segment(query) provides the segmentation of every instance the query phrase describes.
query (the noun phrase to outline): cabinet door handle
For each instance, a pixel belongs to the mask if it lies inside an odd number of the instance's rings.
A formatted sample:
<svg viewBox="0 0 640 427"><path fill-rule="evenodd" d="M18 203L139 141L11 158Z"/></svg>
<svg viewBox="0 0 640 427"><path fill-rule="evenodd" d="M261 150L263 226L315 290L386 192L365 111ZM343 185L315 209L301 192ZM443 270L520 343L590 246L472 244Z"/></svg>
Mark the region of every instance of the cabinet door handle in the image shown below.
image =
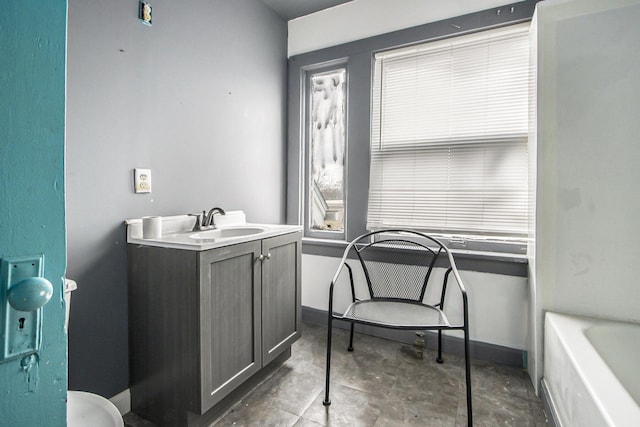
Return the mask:
<svg viewBox="0 0 640 427"><path fill-rule="evenodd" d="M267 255L261 254L257 257L258 262L259 261L263 261L271 258L271 254L269 253L265 254Z"/></svg>

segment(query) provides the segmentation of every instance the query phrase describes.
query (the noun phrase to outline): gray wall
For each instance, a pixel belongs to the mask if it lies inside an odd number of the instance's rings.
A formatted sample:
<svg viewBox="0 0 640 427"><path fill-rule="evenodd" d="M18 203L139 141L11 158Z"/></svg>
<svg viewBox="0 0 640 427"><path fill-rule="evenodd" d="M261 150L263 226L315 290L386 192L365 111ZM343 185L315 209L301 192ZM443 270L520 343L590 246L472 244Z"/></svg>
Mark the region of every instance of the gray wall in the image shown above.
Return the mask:
<svg viewBox="0 0 640 427"><path fill-rule="evenodd" d="M153 27L147 27L137 20L138 0L69 1L66 165L68 252L67 276L78 281L78 290L73 293L69 337L69 388L87 390L110 397L128 388L128 333L125 219L149 215L182 214L216 206L245 210L250 222L284 222L285 191L286 23L259 0L157 0L153 2ZM152 168L153 193L139 196L132 191L132 170L136 167Z"/></svg>

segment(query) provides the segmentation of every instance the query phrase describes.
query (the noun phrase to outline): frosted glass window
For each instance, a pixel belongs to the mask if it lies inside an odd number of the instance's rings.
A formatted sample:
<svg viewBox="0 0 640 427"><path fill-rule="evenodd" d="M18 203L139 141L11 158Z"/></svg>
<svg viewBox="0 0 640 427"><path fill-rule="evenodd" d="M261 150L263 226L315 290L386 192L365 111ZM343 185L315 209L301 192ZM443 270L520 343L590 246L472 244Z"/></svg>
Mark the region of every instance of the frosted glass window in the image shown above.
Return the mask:
<svg viewBox="0 0 640 427"><path fill-rule="evenodd" d="M528 123L529 57L528 25L517 25L380 53L376 55L372 99L371 162L367 225L369 229L392 227L406 227L451 235L498 236L521 237L527 234L528 189L528 156L527 145Z"/></svg>
<svg viewBox="0 0 640 427"><path fill-rule="evenodd" d="M345 206L345 163L346 93L346 68L314 74L310 75L310 96L309 133L310 145L309 210L310 216L309 225L312 230L343 232L344 228Z"/></svg>

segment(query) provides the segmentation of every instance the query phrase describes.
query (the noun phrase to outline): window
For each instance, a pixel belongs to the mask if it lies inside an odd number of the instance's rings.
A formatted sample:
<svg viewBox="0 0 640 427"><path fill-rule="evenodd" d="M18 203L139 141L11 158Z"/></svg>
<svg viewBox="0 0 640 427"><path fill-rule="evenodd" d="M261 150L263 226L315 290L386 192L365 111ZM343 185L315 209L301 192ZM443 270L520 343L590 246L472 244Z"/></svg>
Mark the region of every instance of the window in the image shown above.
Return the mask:
<svg viewBox="0 0 640 427"><path fill-rule="evenodd" d="M446 235L487 237L493 236L522 238L527 235L528 185L528 158L527 147L528 125L529 43L527 25L517 25L376 54L372 92L371 160L367 228L408 227Z"/></svg>
<svg viewBox="0 0 640 427"><path fill-rule="evenodd" d="M308 234L329 237L342 238L344 234L345 214L345 159L346 137L346 68L340 68L308 74L308 95L307 134L309 154L308 154L307 225Z"/></svg>

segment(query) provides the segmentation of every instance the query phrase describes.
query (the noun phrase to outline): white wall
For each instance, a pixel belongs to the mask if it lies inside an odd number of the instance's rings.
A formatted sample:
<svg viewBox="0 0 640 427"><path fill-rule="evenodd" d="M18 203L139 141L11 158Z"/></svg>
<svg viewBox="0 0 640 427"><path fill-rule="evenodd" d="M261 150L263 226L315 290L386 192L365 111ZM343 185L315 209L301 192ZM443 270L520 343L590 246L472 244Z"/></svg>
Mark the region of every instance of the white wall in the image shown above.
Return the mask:
<svg viewBox="0 0 640 427"><path fill-rule="evenodd" d="M640 130L639 81L640 57L638 53L640 5L620 7L632 1L607 1L609 10L601 11L601 2L583 0L579 8L574 8L576 15L568 17L563 13L569 8L555 8L553 16L540 14L543 36L541 59L544 69L540 83L542 119L539 144L543 158L554 164L555 173L540 175L539 199L546 206L553 206L548 216L540 216L539 233L539 252L548 251L555 259L555 268L541 284L545 307L566 312L636 321L640 321L638 275L634 265L640 258L640 225L638 221L640 172ZM539 270L545 270L547 264L541 262Z"/></svg>
<svg viewBox="0 0 640 427"><path fill-rule="evenodd" d="M640 209L638 185L640 181L640 103L638 40L640 36L640 0L615 0L604 2L595 0L567 1L548 1L538 4L539 51L538 84L538 163L536 277L538 296L538 327L542 331L543 314L546 310L640 322L638 274L634 264L640 259L640 224L637 213ZM538 351L538 364L543 355ZM542 334L537 335L541 347Z"/></svg>
<svg viewBox="0 0 640 427"><path fill-rule="evenodd" d="M484 342L522 350L526 349L528 298L527 278L469 271L459 271L468 293L470 334L471 340ZM321 310L327 310L329 284L341 259L337 258L312 255L302 255L302 305ZM344 310L348 304L350 293L348 284L343 282L341 286L337 286L335 292L336 299L344 303L335 307L336 311ZM461 320L461 311L451 304L452 322ZM439 283L442 270L434 277L434 283ZM455 293L448 288L448 292L454 297Z"/></svg>
<svg viewBox="0 0 640 427"><path fill-rule="evenodd" d="M288 26L288 55L291 56L398 30L501 6L509 3L505 0L394 0L356 0L326 10L289 21Z"/></svg>

